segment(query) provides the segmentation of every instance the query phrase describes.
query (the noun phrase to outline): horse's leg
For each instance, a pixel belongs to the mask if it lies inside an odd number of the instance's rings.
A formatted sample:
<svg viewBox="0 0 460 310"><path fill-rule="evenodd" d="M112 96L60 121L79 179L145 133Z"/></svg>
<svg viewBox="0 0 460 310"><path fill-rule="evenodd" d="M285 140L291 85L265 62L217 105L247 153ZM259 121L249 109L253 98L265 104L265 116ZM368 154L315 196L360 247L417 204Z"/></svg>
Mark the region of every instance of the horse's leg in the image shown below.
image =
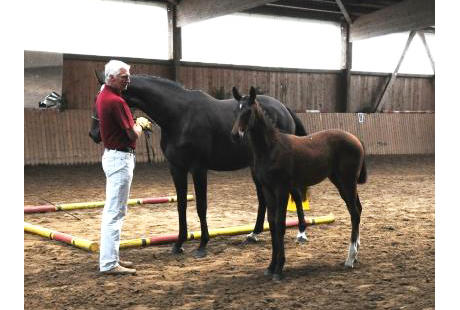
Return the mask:
<svg viewBox="0 0 460 310"><path fill-rule="evenodd" d="M207 170L203 168L198 168L191 171L192 175L195 189L196 201L197 212L200 220L201 232L201 236L200 243L199 247L195 253L195 257L204 257L207 255L206 246L209 240L209 236L206 216L207 214Z"/></svg>
<svg viewBox="0 0 460 310"><path fill-rule="evenodd" d="M296 204L296 209L299 223L298 226L299 231L296 238L298 242L303 243L307 241L306 230L307 225L305 220L302 202L303 201L302 196L299 189L294 189L290 191L290 192Z"/></svg>
<svg viewBox="0 0 460 310"><path fill-rule="evenodd" d="M285 258L284 239L286 228L286 216L287 206L289 191L283 188L279 188L276 193L277 206L275 212L276 241L277 245L276 262L274 271L272 279L275 281L280 281L282 277L282 272L285 262Z"/></svg>
<svg viewBox="0 0 460 310"><path fill-rule="evenodd" d="M266 208L266 203L263 194L262 190L262 186L260 184L256 179L254 175L253 169L251 168L252 177L256 187L256 191L258 200L258 211L255 226L252 232L246 236L246 242L257 242L258 240L257 234L258 235L263 231L263 227L265 218Z"/></svg>
<svg viewBox="0 0 460 310"><path fill-rule="evenodd" d="M340 179L336 178L331 178L331 180L337 187L342 198L345 202L347 206L351 219L352 227L350 244L347 258L345 262L345 267L353 268L353 265L356 260L360 243L359 236L359 230L361 211L362 208L359 199L357 192L357 185L356 181L344 181Z"/></svg>
<svg viewBox="0 0 460 310"><path fill-rule="evenodd" d="M170 170L176 190L177 200L177 204L179 219L179 233L178 240L173 246L172 251L174 254L178 254L183 253L182 245L187 239L187 222L186 218L187 200L187 170L178 167L170 164Z"/></svg>

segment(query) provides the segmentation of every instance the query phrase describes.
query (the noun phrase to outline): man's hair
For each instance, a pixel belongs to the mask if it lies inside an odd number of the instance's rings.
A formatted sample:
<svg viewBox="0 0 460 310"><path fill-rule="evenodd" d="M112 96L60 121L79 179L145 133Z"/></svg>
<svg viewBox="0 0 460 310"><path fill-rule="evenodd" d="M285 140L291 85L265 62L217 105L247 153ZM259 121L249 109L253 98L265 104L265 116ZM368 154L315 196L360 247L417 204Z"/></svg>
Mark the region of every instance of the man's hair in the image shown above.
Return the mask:
<svg viewBox="0 0 460 310"><path fill-rule="evenodd" d="M105 66L105 83L108 83L110 76L116 76L120 71L123 68L127 70L129 73L130 67L130 65L118 60L110 60Z"/></svg>

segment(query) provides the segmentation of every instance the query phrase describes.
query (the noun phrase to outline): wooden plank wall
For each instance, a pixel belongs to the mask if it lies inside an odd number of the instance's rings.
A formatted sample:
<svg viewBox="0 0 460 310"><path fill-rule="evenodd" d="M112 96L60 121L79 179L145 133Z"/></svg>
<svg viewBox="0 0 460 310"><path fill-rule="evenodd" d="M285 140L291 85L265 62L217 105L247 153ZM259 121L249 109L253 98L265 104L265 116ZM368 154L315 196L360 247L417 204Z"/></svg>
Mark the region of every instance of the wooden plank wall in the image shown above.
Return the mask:
<svg viewBox="0 0 460 310"><path fill-rule="evenodd" d="M192 65L189 65L180 67L180 82L187 88L196 89L200 89L214 96L219 92L224 94L224 98L231 98L231 88L236 85L242 94L247 94L251 86L257 87L260 92L278 99L297 112L304 112L308 109L313 110L318 110L326 112L335 112L340 99L337 94L340 94L340 75L336 72L312 72L296 70L252 70L235 67L229 68L208 67Z"/></svg>
<svg viewBox="0 0 460 310"><path fill-rule="evenodd" d="M435 81L433 77L425 77L415 76L411 77L404 75L397 77L384 102L383 111L435 111ZM359 112L372 110L376 103L376 99L379 93L383 88L386 82L389 77L381 74L352 74L351 81L350 105L347 112Z"/></svg>
<svg viewBox="0 0 460 310"><path fill-rule="evenodd" d="M66 110L62 112L52 109L46 110L24 109L24 165L53 164L62 164L66 165L100 163L103 150L102 144L96 144L89 138L88 134L91 123L91 110ZM154 126L150 144L154 147L155 158L151 157L156 162L164 162L164 158L159 145L160 127ZM138 162L147 162L148 158L145 139L141 138L138 142L136 156Z"/></svg>
<svg viewBox="0 0 460 310"><path fill-rule="evenodd" d="M261 93L275 97L297 112L304 112L308 110L318 110L324 113L339 112L343 94L341 71L327 70L306 70L275 68L269 68L188 63L184 61L180 67L178 81L187 88L202 90L216 97L231 98L231 88L236 85L242 93L248 93L250 86L258 87ZM94 70L102 71L109 58L105 57L74 56L65 55L63 69L63 93L67 101L69 109L90 109L99 88L98 83L94 74ZM434 88L434 78L427 76L412 76L402 75L397 77L384 106L384 110L413 111L435 111ZM388 75L382 74L360 73L352 73L351 81L350 105L347 112L358 112L369 111L375 103L378 94L384 85ZM172 73L169 61L133 59L124 60L132 65L131 72L137 74L148 74L171 78Z"/></svg>
<svg viewBox="0 0 460 310"><path fill-rule="evenodd" d="M351 132L363 141L366 148L366 153L370 155L391 155L414 154L435 154L435 113L412 113L408 114L392 113L382 113L362 114L363 121L359 122L359 113L303 113L298 115L301 119L306 129L309 133L321 130L338 128Z"/></svg>
<svg viewBox="0 0 460 310"><path fill-rule="evenodd" d="M365 144L367 154L374 155L403 154L434 154L435 150L434 139L434 114L364 114L364 123L359 123L357 113L298 113L308 132L312 132L325 129L340 128L351 132L359 137ZM91 121L91 112L87 110L68 110L61 112L54 110L37 110L25 109L24 114L24 165L53 164L62 164L66 165L100 163L103 149L101 145L97 145L89 138L88 133ZM160 149L160 129L155 126L151 141L154 147L155 156L154 161L158 163L166 161ZM147 162L147 153L144 137L137 144L137 162Z"/></svg>
<svg viewBox="0 0 460 310"><path fill-rule="evenodd" d="M104 72L104 66L110 58L101 58L89 59L82 57L66 56L64 57L63 70L63 76L62 91L67 103L67 109L90 109L100 88L100 86L95 75L94 71ZM167 78L171 78L170 68L167 61L153 61L149 62L142 60L132 60L130 59L125 61L131 65L131 72L148 74L160 76Z"/></svg>

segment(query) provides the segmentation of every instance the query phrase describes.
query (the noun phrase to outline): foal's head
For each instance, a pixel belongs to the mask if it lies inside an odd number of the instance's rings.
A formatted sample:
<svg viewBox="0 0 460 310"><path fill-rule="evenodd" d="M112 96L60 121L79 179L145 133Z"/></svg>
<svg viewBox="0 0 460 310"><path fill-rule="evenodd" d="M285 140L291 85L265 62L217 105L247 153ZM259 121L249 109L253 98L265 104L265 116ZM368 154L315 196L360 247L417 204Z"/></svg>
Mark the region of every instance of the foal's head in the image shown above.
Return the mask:
<svg viewBox="0 0 460 310"><path fill-rule="evenodd" d="M249 96L241 96L238 91L236 87L233 87L232 92L234 97L237 101L237 106L234 111L235 117L235 121L231 133L233 141L234 140L242 139L250 126L251 121L253 112L253 106L258 105L256 101L256 92L254 88L255 87L251 87Z"/></svg>

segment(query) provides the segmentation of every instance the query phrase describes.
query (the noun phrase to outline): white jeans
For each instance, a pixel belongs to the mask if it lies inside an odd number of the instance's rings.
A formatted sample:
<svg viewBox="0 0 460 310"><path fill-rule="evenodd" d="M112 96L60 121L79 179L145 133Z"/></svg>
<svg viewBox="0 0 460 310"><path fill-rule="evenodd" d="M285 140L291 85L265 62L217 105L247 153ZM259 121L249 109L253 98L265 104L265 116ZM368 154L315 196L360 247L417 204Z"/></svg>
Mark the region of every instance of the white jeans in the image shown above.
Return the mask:
<svg viewBox="0 0 460 310"><path fill-rule="evenodd" d="M113 150L105 149L102 159L102 164L106 177L106 200L102 215L101 225L100 248L100 252L99 265L100 271L107 271L117 266L119 259L119 248L121 232L124 217L127 212L127 202L130 190L135 162L135 155L130 153Z"/></svg>

